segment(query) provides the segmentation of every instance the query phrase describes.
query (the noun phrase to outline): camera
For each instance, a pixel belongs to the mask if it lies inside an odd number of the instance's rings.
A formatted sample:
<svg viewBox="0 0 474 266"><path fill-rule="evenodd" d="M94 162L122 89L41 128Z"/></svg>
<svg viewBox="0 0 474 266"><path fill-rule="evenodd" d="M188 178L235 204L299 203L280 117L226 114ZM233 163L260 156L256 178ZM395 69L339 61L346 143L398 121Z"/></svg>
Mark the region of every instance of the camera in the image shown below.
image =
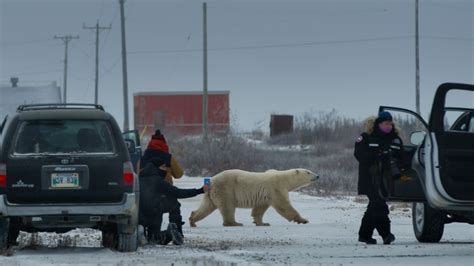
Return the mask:
<svg viewBox="0 0 474 266"><path fill-rule="evenodd" d="M388 168L392 177L392 178L396 179L400 178L403 174L398 165L398 160L395 158L394 158L392 154L394 152L390 149L386 150L385 149L382 153L382 156L388 161L386 161L388 164Z"/></svg>
<svg viewBox="0 0 474 266"><path fill-rule="evenodd" d="M397 161L392 158L390 158L389 161L389 167L392 178L397 179L401 177L402 175L402 174L397 164Z"/></svg>

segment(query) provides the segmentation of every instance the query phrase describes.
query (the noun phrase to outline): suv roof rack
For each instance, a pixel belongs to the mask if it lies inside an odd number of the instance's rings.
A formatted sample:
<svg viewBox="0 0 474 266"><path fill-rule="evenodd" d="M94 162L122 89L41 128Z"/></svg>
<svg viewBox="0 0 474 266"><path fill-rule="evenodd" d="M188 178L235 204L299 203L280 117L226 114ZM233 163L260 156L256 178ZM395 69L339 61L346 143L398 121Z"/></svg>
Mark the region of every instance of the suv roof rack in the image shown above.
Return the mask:
<svg viewBox="0 0 474 266"><path fill-rule="evenodd" d="M26 111L31 110L37 110L56 109L88 109L88 108L92 109L96 109L104 111L104 109L102 105L95 104L73 103L47 103L45 104L34 104L22 105L18 106L17 111L18 112Z"/></svg>

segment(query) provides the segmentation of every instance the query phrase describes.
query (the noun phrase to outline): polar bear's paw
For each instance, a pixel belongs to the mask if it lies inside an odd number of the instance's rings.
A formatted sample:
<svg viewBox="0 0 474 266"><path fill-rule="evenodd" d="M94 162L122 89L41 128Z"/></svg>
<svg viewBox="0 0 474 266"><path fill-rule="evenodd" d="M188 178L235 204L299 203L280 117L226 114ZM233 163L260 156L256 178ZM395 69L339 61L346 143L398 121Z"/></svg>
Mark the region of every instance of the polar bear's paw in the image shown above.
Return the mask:
<svg viewBox="0 0 474 266"><path fill-rule="evenodd" d="M294 218L296 219L292 220L298 224L307 224L309 221L306 219L300 217L298 218Z"/></svg>
<svg viewBox="0 0 474 266"><path fill-rule="evenodd" d="M243 224L241 223L233 222L229 222L227 223L223 223L224 226L243 226Z"/></svg>
<svg viewBox="0 0 474 266"><path fill-rule="evenodd" d="M258 226L270 226L270 224L268 223L255 223L257 227Z"/></svg>

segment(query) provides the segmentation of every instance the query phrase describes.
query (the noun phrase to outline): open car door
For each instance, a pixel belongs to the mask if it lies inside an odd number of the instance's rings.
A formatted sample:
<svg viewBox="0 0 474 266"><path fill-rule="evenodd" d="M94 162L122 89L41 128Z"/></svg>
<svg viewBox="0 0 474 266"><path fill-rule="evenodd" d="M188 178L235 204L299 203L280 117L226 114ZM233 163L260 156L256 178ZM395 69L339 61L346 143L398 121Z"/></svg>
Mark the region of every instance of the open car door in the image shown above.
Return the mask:
<svg viewBox="0 0 474 266"><path fill-rule="evenodd" d="M131 161L133 165L134 171L137 172L137 165L142 155L142 150L140 140L140 136L137 130L130 130L132 131L127 131L122 133L124 139L127 145L129 152Z"/></svg>
<svg viewBox="0 0 474 266"><path fill-rule="evenodd" d="M412 132L416 132L424 136L428 130L428 125L422 117L416 113L410 110L396 107L384 106L379 106L379 112L386 111L390 112L394 118L395 126L400 130L399 134L403 141L405 153L405 157L410 168L405 170L403 174L411 178L407 180L395 179L386 180L382 183L385 185L384 190L387 194L387 199L391 201L397 201L420 202L426 201L425 195L422 184L425 170L423 160L424 155L423 138L415 143L410 143L410 137Z"/></svg>
<svg viewBox="0 0 474 266"><path fill-rule="evenodd" d="M472 210L474 207L474 124L474 85L450 83L445 83L440 86L436 93L432 108L429 124L429 134L426 139L425 162L426 160L426 191L427 199L431 205L441 209L446 208L464 210ZM464 100L464 106L460 103ZM449 123L455 121L452 125ZM454 95L458 97L450 97Z"/></svg>

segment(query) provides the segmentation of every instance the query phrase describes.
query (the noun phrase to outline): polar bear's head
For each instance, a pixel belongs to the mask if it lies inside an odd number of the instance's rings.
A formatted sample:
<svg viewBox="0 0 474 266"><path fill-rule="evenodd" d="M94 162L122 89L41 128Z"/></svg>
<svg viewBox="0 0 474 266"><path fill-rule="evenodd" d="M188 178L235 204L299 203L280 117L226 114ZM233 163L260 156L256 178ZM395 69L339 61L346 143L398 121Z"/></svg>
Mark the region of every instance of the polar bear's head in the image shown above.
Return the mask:
<svg viewBox="0 0 474 266"><path fill-rule="evenodd" d="M292 169L282 172L285 172L285 176L284 181L289 191L292 191L297 189L308 185L315 181L319 178L319 176L313 172L309 170L301 168L296 168L298 169Z"/></svg>

